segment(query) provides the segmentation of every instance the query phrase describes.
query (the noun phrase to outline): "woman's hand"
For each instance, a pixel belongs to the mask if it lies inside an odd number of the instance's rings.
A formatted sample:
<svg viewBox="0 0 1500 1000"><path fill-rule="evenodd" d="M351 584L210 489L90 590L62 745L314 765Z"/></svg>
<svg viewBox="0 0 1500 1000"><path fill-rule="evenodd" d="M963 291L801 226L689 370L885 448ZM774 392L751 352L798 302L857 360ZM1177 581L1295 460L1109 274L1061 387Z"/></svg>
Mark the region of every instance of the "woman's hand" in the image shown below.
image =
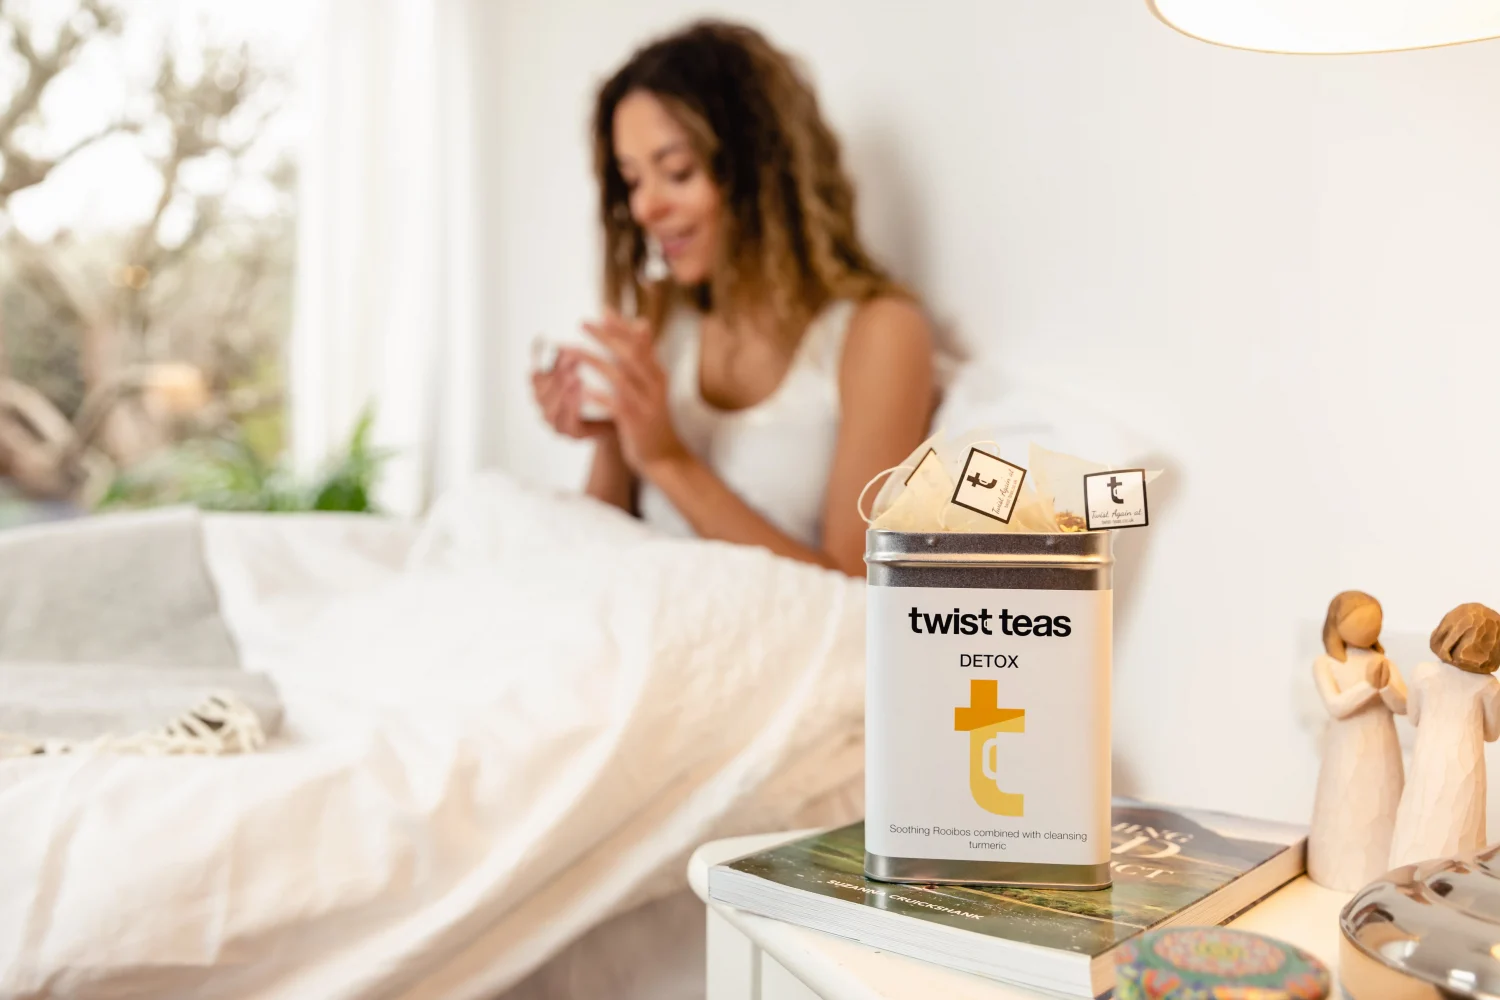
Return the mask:
<svg viewBox="0 0 1500 1000"><path fill-rule="evenodd" d="M566 436L577 439L593 438L609 432L613 426L607 421L587 421L580 416L585 392L579 372L581 360L585 355L576 349L561 348L553 368L547 372L532 373L533 391L545 420L553 429Z"/></svg>
<svg viewBox="0 0 1500 1000"><path fill-rule="evenodd" d="M1390 668L1388 660L1383 656L1371 661L1366 668L1366 681L1377 690L1385 688L1390 682Z"/></svg>
<svg viewBox="0 0 1500 1000"><path fill-rule="evenodd" d="M626 462L636 474L649 479L653 467L660 463L685 456L687 452L672 423L667 403L667 378L656 357L652 329L645 319L626 321L610 310L601 322L583 325L613 356L608 361L586 354L579 355L579 360L600 372L611 386L612 394L592 393L584 389L583 398L600 403L610 410Z"/></svg>

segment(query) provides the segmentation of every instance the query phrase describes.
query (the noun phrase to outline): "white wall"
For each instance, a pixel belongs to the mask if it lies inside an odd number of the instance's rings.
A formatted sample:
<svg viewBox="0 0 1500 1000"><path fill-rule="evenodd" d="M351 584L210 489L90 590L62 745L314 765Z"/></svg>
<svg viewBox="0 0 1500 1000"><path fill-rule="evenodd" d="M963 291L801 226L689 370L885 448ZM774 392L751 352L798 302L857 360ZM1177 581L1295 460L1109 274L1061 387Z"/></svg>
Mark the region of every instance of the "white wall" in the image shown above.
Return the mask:
<svg viewBox="0 0 1500 1000"><path fill-rule="evenodd" d="M840 3L829 0L764 0L711 7L674 0L497 0L484 5L486 174L491 182L486 216L493 399L489 459L544 482L576 483L583 455L545 434L524 388L525 343L539 329L556 330L592 309L597 272L586 118L592 89L636 43L695 14L713 12L751 21L810 64L827 114L845 140L871 241L972 351L1016 370L1058 379L1113 408L1169 466L1172 486L1161 491L1117 636L1117 789L1167 800L1303 819L1316 778L1317 706L1308 670L1326 602L1340 588L1366 588L1385 602L1391 652L1408 668L1445 610L1468 599L1500 607L1500 546L1489 509L1500 497L1495 431L1500 427L1500 43L1386 56L1303 58L1240 53L1187 40L1154 21L1140 0Z"/></svg>

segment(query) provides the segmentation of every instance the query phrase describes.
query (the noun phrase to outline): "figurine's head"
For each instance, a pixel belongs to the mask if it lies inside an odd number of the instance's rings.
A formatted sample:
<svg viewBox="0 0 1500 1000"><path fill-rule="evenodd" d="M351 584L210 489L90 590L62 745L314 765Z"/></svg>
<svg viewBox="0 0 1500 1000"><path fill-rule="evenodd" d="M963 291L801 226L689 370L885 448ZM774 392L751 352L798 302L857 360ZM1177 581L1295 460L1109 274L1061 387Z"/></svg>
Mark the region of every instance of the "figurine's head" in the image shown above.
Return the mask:
<svg viewBox="0 0 1500 1000"><path fill-rule="evenodd" d="M1328 654L1341 662L1347 660L1346 646L1370 649L1380 653L1384 652L1379 640L1383 619L1381 606L1374 597L1359 591L1346 591L1339 594L1330 602L1323 630L1323 643Z"/></svg>
<svg viewBox="0 0 1500 1000"><path fill-rule="evenodd" d="M1430 641L1430 648L1443 662L1472 673L1493 673L1500 665L1500 613L1478 603L1466 603L1451 610L1433 632Z"/></svg>

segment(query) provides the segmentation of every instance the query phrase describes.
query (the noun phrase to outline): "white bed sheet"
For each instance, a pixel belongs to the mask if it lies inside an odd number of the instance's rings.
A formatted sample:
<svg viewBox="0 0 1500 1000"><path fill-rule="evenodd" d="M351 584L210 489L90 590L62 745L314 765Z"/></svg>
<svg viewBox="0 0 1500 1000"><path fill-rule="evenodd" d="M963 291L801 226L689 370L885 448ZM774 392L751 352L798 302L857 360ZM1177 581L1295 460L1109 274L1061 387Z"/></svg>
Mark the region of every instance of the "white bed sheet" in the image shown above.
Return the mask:
<svg viewBox="0 0 1500 1000"><path fill-rule="evenodd" d="M447 499L422 526L346 518L231 517L210 519L206 530L216 583L247 668L271 673L286 701L286 735L264 754L225 759L55 758L0 763L0 995L76 997L480 998L508 989L604 919L679 888L687 854L698 842L731 834L852 818L862 760L863 584L751 548L653 537L633 520L587 500L550 497L492 476Z"/></svg>

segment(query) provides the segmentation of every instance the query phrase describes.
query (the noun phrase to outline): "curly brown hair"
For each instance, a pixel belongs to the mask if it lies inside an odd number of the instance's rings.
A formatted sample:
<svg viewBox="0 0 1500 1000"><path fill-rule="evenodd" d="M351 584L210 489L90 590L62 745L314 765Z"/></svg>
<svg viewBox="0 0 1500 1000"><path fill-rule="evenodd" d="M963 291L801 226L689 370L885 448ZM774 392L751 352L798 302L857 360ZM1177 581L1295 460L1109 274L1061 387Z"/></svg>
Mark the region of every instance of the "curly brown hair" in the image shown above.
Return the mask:
<svg viewBox="0 0 1500 1000"><path fill-rule="evenodd" d="M725 209L720 264L704 287L690 290L701 310L712 307L730 318L745 314L757 303L769 303L780 331L795 338L826 302L843 297L860 301L884 294L906 294L873 259L860 241L855 220L855 191L841 163L839 142L822 118L812 89L795 63L754 29L709 19L658 40L637 51L599 90L593 120L594 155L605 243L605 301L614 307L645 301L638 276L646 254L644 234L630 214L627 186L618 169L613 143L613 122L617 106L631 93L644 90L658 98L689 134L696 153L721 191ZM665 306L664 298L651 304L658 314Z"/></svg>

